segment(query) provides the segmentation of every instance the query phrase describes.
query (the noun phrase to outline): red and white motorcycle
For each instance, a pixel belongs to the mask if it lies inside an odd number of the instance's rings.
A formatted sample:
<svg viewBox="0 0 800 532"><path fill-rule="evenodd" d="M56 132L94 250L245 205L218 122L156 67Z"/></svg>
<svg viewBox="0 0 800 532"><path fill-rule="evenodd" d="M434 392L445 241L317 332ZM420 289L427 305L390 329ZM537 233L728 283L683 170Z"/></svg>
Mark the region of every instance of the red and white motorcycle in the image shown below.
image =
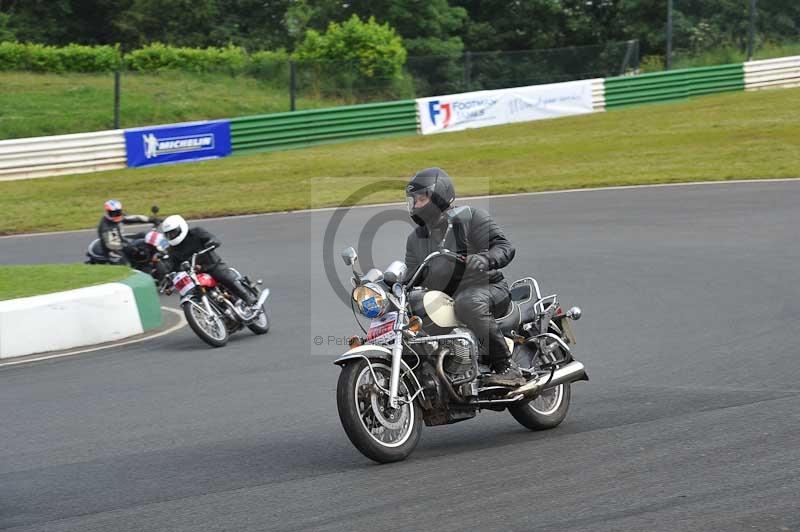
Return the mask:
<svg viewBox="0 0 800 532"><path fill-rule="evenodd" d="M214 249L210 247L192 255L192 260L181 263L181 271L169 274L174 290L180 294L180 303L190 327L203 341L214 347L224 346L228 341L230 334L246 327L256 334L264 334L269 331L270 323L266 302L270 292L268 288L260 289L262 281L258 280L254 283L246 276L240 275L240 283L258 299L254 305L246 305L209 274L199 272L196 263L197 257Z"/></svg>

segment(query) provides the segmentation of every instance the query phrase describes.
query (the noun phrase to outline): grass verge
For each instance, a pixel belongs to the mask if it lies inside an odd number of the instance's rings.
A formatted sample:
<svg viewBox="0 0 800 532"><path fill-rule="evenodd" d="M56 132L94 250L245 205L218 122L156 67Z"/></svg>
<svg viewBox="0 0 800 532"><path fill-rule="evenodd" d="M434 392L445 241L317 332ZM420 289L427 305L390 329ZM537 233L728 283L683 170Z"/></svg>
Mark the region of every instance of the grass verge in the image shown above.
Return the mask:
<svg viewBox="0 0 800 532"><path fill-rule="evenodd" d="M129 277L133 271L129 268L117 266L74 264L59 264L57 265L24 265L0 266L0 301L68 290L118 281Z"/></svg>
<svg viewBox="0 0 800 532"><path fill-rule="evenodd" d="M459 196L621 185L719 180L800 177L800 89L779 90L707 96L684 102L631 108L603 113L436 135L353 142L291 151L236 156L207 162L18 181L0 182L0 234L93 227L98 221L103 200L113 197L121 199L129 212L147 212L151 203L159 203L164 214L179 213L191 218L403 200L402 180L421 168L438 165L453 175ZM386 177L395 178L370 195L351 196L352 191Z"/></svg>
<svg viewBox="0 0 800 532"><path fill-rule="evenodd" d="M289 111L290 103L288 89L247 76L204 75L175 72L158 74L123 73L121 80L121 102L120 121L123 128L194 120L215 119ZM0 139L30 137L113 129L114 74L52 74L17 72L0 72ZM337 100L299 97L297 101L298 110L339 105Z"/></svg>

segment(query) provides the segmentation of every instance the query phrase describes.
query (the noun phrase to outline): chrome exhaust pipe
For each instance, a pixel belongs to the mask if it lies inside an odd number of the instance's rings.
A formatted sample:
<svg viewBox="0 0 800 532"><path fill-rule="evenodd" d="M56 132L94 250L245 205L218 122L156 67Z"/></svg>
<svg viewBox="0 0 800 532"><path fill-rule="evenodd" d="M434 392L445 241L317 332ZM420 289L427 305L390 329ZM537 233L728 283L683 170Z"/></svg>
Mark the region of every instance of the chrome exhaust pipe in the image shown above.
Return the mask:
<svg viewBox="0 0 800 532"><path fill-rule="evenodd" d="M553 388L562 384L570 383L581 380L588 380L584 365L580 362L575 361L558 368L551 374L546 374L534 379L519 387L508 392L507 397L511 397L521 394L527 397L532 397L548 389Z"/></svg>
<svg viewBox="0 0 800 532"><path fill-rule="evenodd" d="M255 308L259 308L263 305L270 294L270 290L266 287L261 293L261 294L256 303L254 306Z"/></svg>

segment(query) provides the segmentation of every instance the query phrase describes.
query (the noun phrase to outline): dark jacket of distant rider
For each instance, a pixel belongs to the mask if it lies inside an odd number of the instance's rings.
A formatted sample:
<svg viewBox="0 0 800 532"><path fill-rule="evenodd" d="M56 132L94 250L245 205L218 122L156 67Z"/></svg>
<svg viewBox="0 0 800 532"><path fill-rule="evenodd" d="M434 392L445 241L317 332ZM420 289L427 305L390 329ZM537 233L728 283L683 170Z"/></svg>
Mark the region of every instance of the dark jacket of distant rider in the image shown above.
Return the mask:
<svg viewBox="0 0 800 532"><path fill-rule="evenodd" d="M126 256L126 249L130 244L126 239L122 233L121 225L125 224L146 223L150 221L150 217L142 215L124 215L121 202L117 200L107 200L104 205L104 215L101 219L97 230L103 252L111 261L122 264L126 264L129 262Z"/></svg>

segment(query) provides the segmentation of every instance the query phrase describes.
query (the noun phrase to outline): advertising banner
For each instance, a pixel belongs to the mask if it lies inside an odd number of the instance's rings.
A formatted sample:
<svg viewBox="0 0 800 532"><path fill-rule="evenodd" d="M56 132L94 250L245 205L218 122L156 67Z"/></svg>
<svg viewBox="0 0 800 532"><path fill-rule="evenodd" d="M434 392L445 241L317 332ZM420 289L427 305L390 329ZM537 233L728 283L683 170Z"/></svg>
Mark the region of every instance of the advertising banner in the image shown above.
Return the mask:
<svg viewBox="0 0 800 532"><path fill-rule="evenodd" d="M466 93L417 99L422 134L429 134L558 117L592 112L592 79L570 82Z"/></svg>
<svg viewBox="0 0 800 532"><path fill-rule="evenodd" d="M222 157L231 154L231 143L230 122L226 120L156 126L126 130L124 134L128 167L137 167Z"/></svg>

